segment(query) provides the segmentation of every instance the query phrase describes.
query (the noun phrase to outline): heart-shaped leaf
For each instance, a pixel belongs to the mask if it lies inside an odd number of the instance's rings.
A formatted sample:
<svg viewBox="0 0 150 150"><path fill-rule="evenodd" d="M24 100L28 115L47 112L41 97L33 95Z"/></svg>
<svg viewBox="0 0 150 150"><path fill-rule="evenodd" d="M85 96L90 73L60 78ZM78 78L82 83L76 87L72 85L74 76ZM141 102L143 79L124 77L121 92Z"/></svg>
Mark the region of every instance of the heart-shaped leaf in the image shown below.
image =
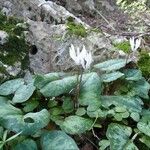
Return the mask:
<svg viewBox="0 0 150 150"><path fill-rule="evenodd" d="M59 96L61 94L67 93L69 92L76 86L77 82L77 77L75 76L71 76L73 77L67 77L60 80L56 80L48 83L42 88L41 87L40 91L45 97L52 97Z"/></svg>
<svg viewBox="0 0 150 150"><path fill-rule="evenodd" d="M119 96L103 96L101 97L102 105L102 106L108 109L110 109L108 108L112 105L119 107L122 107L127 108L125 109L132 113L133 112L141 113L142 109L143 102L142 101L140 98L135 97Z"/></svg>
<svg viewBox="0 0 150 150"><path fill-rule="evenodd" d="M91 73L89 77L85 80L83 80L83 86L82 84L80 92L79 101L80 105L91 107L90 110L99 108L99 107L101 103L100 99L101 89L101 81L98 75L96 74L98 73Z"/></svg>
<svg viewBox="0 0 150 150"><path fill-rule="evenodd" d="M140 70L134 69L127 69L122 72L126 75L125 76L126 80L137 81L141 79L142 77L142 72Z"/></svg>
<svg viewBox="0 0 150 150"><path fill-rule="evenodd" d="M95 65L94 67L103 71L112 71L117 70L125 66L127 62L128 63L130 61L126 62L126 59L110 59L112 60L105 61L101 63Z"/></svg>
<svg viewBox="0 0 150 150"><path fill-rule="evenodd" d="M134 96L138 96L144 98L144 99L148 99L149 97L148 93L149 93L150 88L150 84L143 78L142 79L136 82L134 82L131 84L132 90L130 91L130 95Z"/></svg>
<svg viewBox="0 0 150 150"><path fill-rule="evenodd" d="M27 140L23 140L23 141L18 143L16 146L12 147L12 150L38 150L36 143L36 142L31 139L25 139Z"/></svg>
<svg viewBox="0 0 150 150"><path fill-rule="evenodd" d="M72 134L80 134L85 132L91 128L93 123L93 122L92 120L77 116L70 116L66 118L65 119L65 120L61 126L60 126L62 130L63 130L67 133Z"/></svg>
<svg viewBox="0 0 150 150"><path fill-rule="evenodd" d="M138 122L137 126L140 131L146 135L150 137L150 116L148 115L144 115L140 121Z"/></svg>
<svg viewBox="0 0 150 150"><path fill-rule="evenodd" d="M49 119L50 117L49 112L45 109L44 109L39 112L33 113L29 113L25 115L23 114L21 110L16 108L10 104L6 98L0 97L0 122L2 126L10 130L10 131L17 132L17 133L22 131L22 134L32 135L33 134L39 130L44 127L49 123Z"/></svg>
<svg viewBox="0 0 150 150"><path fill-rule="evenodd" d="M102 75L102 81L105 82L111 82L116 80L122 77L123 75L124 77L124 74L118 71L116 72L114 72L107 74Z"/></svg>
<svg viewBox="0 0 150 150"><path fill-rule="evenodd" d="M117 124L115 123L111 123L108 127L106 134L106 135L110 142L110 149L113 150L123 150L125 146L129 140L129 138L132 132L132 129L129 127L122 125Z"/></svg>
<svg viewBox="0 0 150 150"><path fill-rule="evenodd" d="M20 78L18 79L16 79L7 81L0 85L0 95L4 95L5 96L6 95L13 94L20 86L24 84L24 79Z"/></svg>
<svg viewBox="0 0 150 150"><path fill-rule="evenodd" d="M12 100L14 103L21 103L27 101L32 95L35 90L35 85L34 87L33 82L30 83L26 85L21 85L16 91L14 96Z"/></svg>
<svg viewBox="0 0 150 150"><path fill-rule="evenodd" d="M79 149L76 144L74 140L64 132L62 131L50 131L52 132L47 132L44 134L43 135L41 139L41 144L42 150L79 150Z"/></svg>
<svg viewBox="0 0 150 150"><path fill-rule="evenodd" d="M46 84L56 80L59 80L60 78L63 74L61 73L48 73L50 74L41 75L37 75L35 76L34 85L39 89L40 89L46 85Z"/></svg>

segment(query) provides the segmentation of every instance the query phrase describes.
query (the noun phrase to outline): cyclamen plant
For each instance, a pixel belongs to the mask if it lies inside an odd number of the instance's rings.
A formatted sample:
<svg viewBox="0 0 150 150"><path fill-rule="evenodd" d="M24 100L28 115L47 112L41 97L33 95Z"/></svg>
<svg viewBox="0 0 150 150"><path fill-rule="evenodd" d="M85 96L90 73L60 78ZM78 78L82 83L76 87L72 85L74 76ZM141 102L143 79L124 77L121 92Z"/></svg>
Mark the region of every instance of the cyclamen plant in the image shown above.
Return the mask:
<svg viewBox="0 0 150 150"><path fill-rule="evenodd" d="M91 64L93 61L91 52L88 52L85 47L84 44L81 50L80 49L79 47L76 47L76 49L72 43L70 49L69 47L69 52L70 56L74 61L75 63L78 67L77 83L76 90L75 104L74 102L75 109L76 108L80 107L79 106L78 100L80 91L80 89L82 81L83 71L89 69L91 65Z"/></svg>
<svg viewBox="0 0 150 150"><path fill-rule="evenodd" d="M131 64L125 65L132 60L126 61L126 59L112 59L96 64L93 66L91 65L93 61L91 52L88 52L84 45L81 50L73 45L70 45L69 52L71 58L80 69L79 73L71 76L67 73L58 72L54 72L43 75L37 74L30 79L24 78L15 79L7 81L0 85L0 147L9 148L13 150L27 149L42 150L79 150L84 142L92 145L93 149L107 150L148 150L150 147L150 125L149 98L150 84L136 65L132 68ZM140 46L140 42L132 39L130 42L134 51ZM8 130L8 139L4 138L5 130ZM92 66L94 71L88 71ZM76 107L74 107L74 99L76 103Z"/></svg>

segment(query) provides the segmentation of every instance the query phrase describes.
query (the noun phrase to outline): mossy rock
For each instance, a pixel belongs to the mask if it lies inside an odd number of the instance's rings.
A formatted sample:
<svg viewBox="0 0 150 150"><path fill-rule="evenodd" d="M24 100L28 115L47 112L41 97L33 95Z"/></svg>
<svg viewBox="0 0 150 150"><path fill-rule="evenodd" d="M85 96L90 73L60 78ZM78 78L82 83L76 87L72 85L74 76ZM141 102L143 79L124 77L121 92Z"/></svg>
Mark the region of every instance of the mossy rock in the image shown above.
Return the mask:
<svg viewBox="0 0 150 150"><path fill-rule="evenodd" d="M67 24L67 29L69 34L71 35L75 35L81 37L86 37L87 35L87 31L83 25L81 24L79 24L75 23L72 17L70 17L66 20L68 21Z"/></svg>
<svg viewBox="0 0 150 150"><path fill-rule="evenodd" d="M0 45L0 63L1 61L0 68L0 74L5 74L5 76L8 76L7 72L4 67L3 64L9 66L14 66L15 63L20 62L21 62L21 69L26 69L28 61L28 54L29 46L25 40L24 31L26 31L28 27L27 26L23 26L25 25L24 22L16 18L12 17L8 17L0 13L0 30L7 32L8 36L9 34L7 42L2 45Z"/></svg>

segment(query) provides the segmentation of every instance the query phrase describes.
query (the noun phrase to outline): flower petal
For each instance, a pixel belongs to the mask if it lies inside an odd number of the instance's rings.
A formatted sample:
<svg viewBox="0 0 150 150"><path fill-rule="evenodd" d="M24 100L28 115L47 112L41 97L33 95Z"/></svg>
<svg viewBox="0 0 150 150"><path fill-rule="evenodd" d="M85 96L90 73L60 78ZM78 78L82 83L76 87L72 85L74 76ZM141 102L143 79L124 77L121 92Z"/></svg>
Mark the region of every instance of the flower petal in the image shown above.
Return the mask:
<svg viewBox="0 0 150 150"><path fill-rule="evenodd" d="M87 52L87 57L85 58L86 62L86 69L90 68L91 64L93 61L91 52L89 52L88 54Z"/></svg>
<svg viewBox="0 0 150 150"><path fill-rule="evenodd" d="M76 65L80 65L80 59L78 55L76 54L79 52L79 48L77 48L77 52L76 53L75 48L73 44L72 43L70 49L69 47L69 52L70 56L74 61L76 64Z"/></svg>
<svg viewBox="0 0 150 150"><path fill-rule="evenodd" d="M135 44L135 51L140 47L141 43L141 38L137 38L139 39L136 39Z"/></svg>
<svg viewBox="0 0 150 150"><path fill-rule="evenodd" d="M130 41L131 50L134 51L135 45L135 38L133 37L132 38L131 37L129 41Z"/></svg>

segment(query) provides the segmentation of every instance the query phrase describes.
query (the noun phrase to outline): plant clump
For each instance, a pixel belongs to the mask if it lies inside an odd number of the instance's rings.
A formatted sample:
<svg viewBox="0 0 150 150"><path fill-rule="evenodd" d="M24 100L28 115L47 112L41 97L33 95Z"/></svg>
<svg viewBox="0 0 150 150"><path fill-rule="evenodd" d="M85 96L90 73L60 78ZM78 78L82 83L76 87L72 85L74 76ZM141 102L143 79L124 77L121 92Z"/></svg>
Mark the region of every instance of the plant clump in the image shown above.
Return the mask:
<svg viewBox="0 0 150 150"><path fill-rule="evenodd" d="M145 52L141 52L140 54L140 58L138 62L138 65L143 74L148 77L150 76L150 64L149 66L150 62L150 55L149 54Z"/></svg>
<svg viewBox="0 0 150 150"><path fill-rule="evenodd" d="M22 66L25 66L22 62L26 62L28 61L24 59L29 59L27 58L29 46L25 40L24 31L26 31L28 27L27 26L24 22L16 18L12 17L8 17L2 14L0 14L0 30L7 32L8 36L7 42L2 45L0 45L0 59L1 63L5 65L12 66L16 63L19 62L21 62L22 64ZM5 71L5 67L2 65L0 67L1 72L0 73L4 73Z"/></svg>

